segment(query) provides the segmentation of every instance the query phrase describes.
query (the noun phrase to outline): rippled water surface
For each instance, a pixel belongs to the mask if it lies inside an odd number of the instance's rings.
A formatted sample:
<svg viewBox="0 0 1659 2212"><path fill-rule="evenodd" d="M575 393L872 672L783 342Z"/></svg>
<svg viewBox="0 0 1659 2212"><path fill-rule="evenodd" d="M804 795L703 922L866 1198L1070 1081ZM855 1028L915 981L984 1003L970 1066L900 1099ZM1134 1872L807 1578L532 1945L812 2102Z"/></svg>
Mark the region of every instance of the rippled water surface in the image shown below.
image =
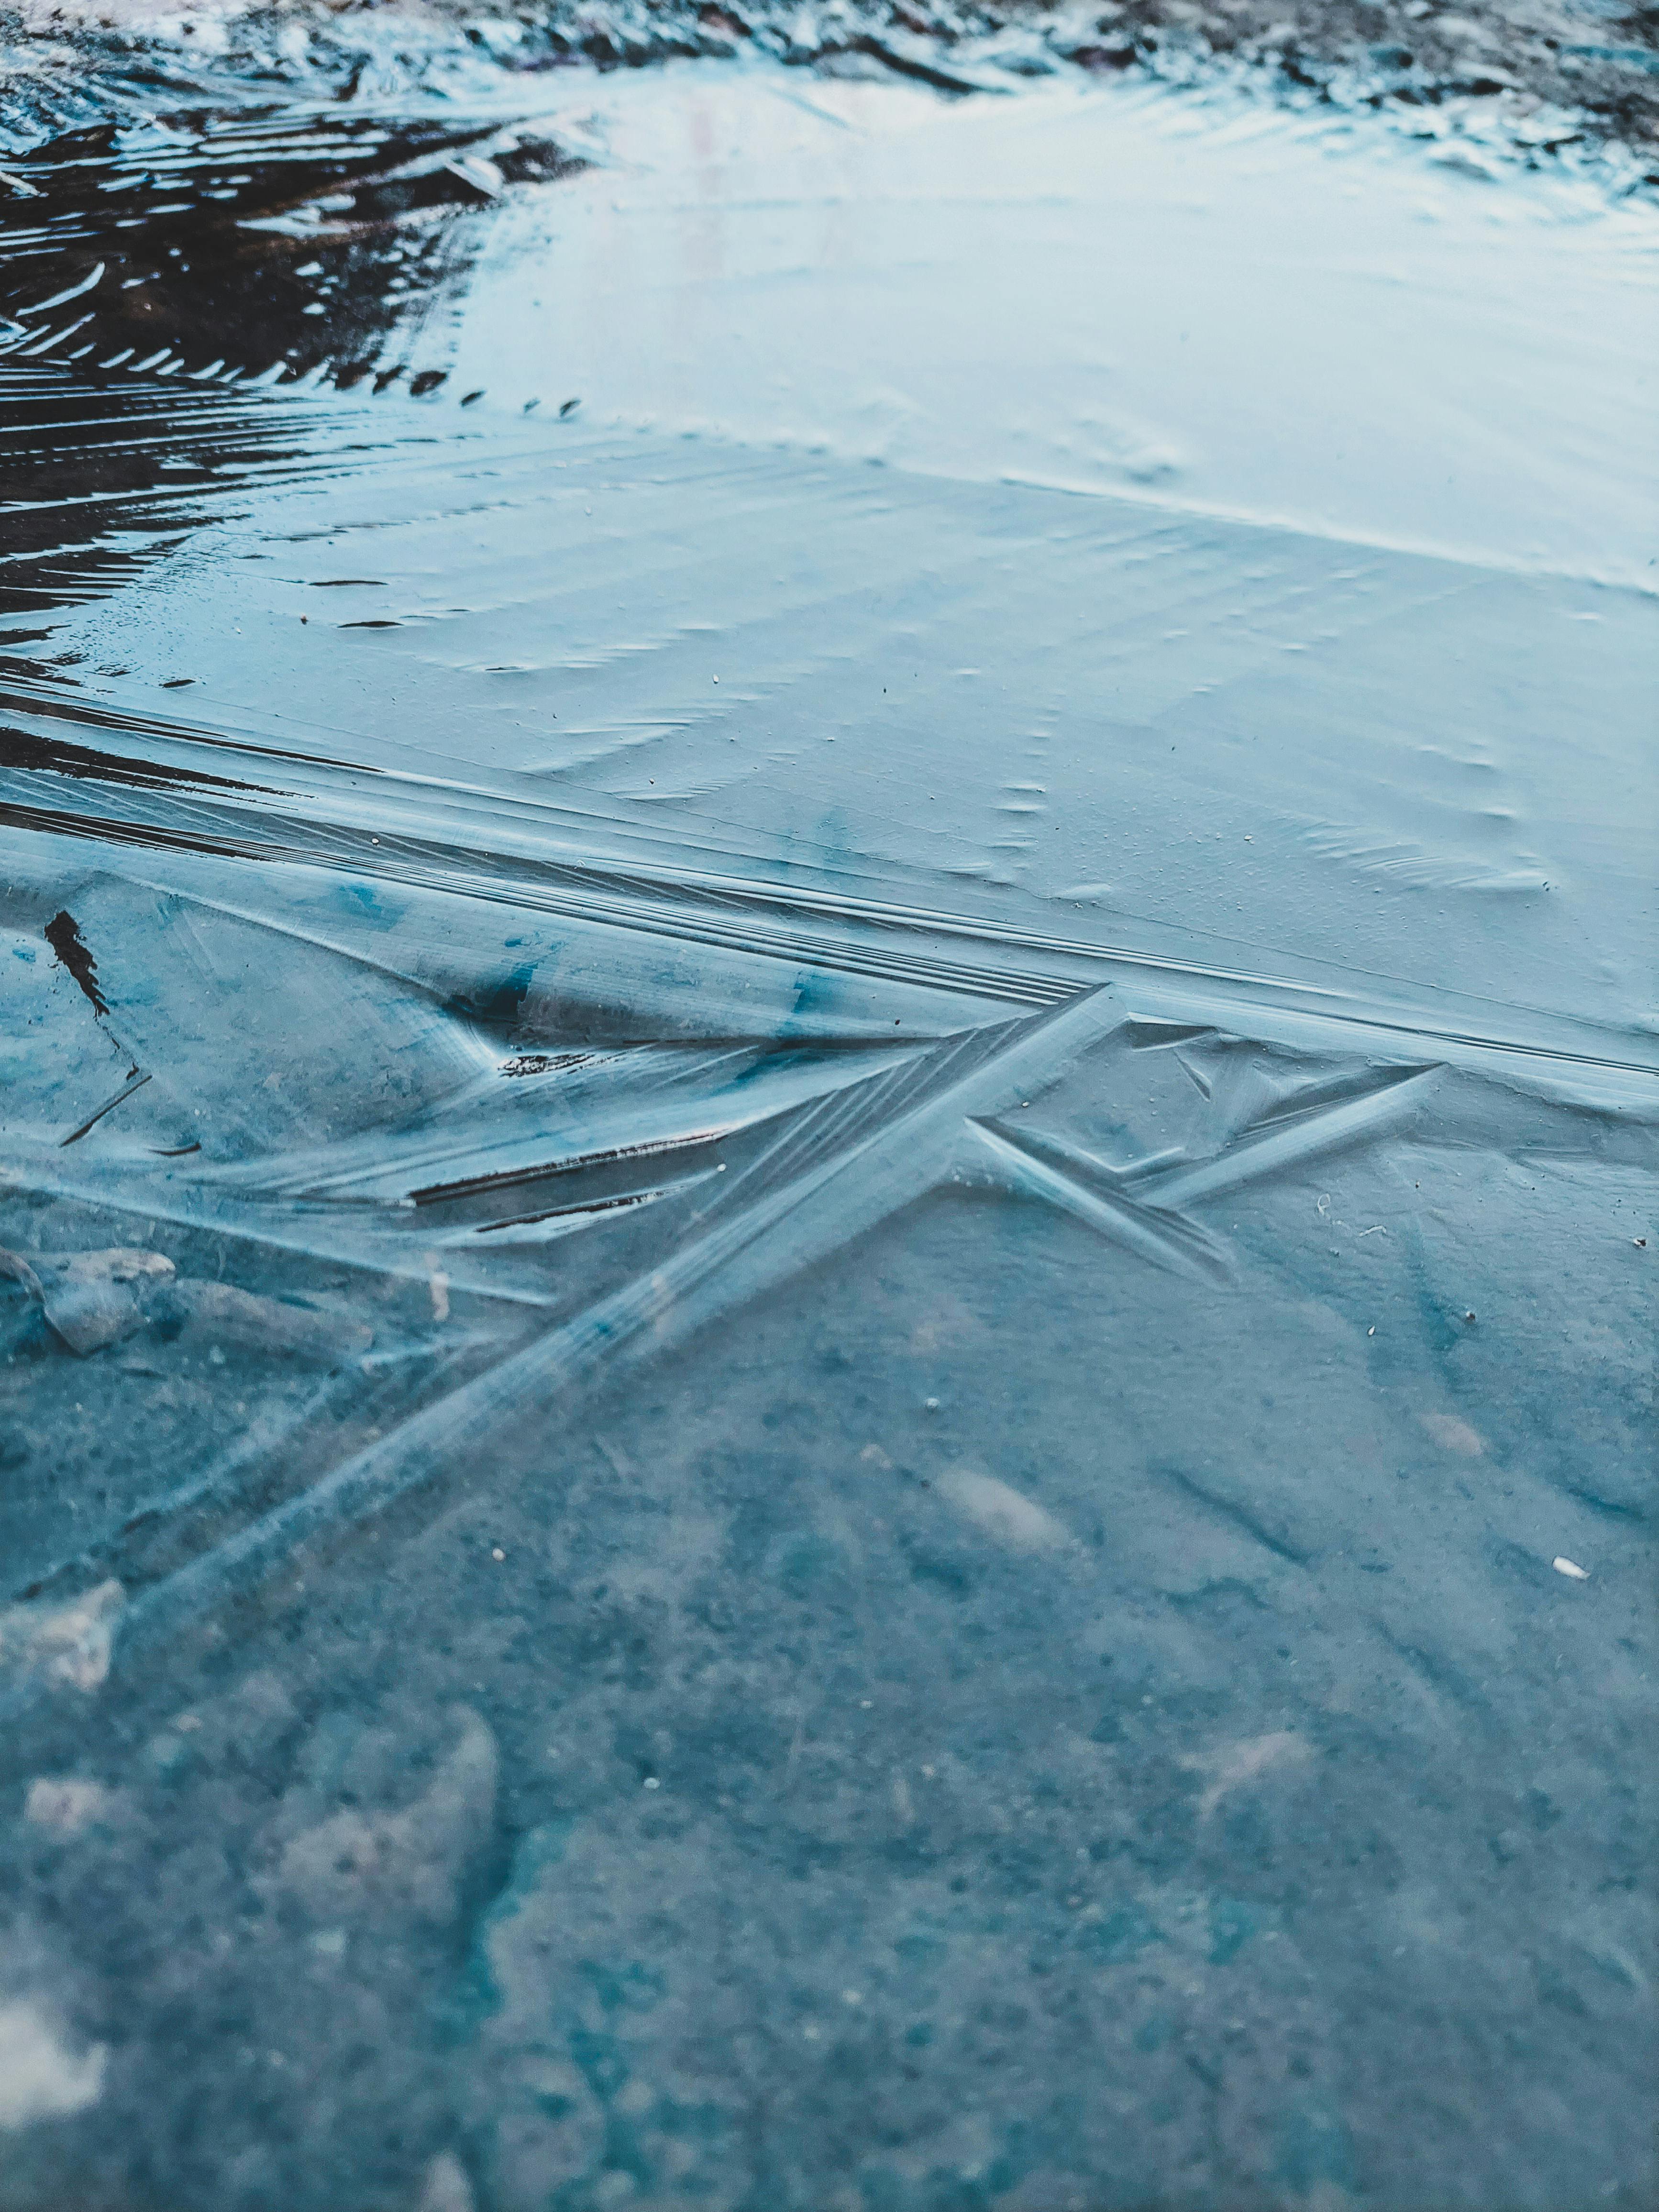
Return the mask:
<svg viewBox="0 0 1659 2212"><path fill-rule="evenodd" d="M1651 2202L1654 516L1652 204L1226 95L1067 82L957 94L866 52L817 77L754 64L470 79L462 93L122 110L13 161L0 292L7 519L0 736L0 1692L8 1718L0 2010L0 2203L9 2206L930 2212L1637 2207Z"/></svg>

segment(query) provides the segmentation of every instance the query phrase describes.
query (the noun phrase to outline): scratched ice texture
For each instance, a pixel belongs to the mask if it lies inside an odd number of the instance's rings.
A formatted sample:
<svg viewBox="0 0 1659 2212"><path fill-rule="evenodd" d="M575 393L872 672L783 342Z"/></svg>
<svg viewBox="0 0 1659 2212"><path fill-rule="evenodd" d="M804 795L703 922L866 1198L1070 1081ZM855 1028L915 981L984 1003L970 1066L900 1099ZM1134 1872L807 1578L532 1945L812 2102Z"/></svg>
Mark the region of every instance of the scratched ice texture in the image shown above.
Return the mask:
<svg viewBox="0 0 1659 2212"><path fill-rule="evenodd" d="M696 64L415 100L151 111L42 143L11 168L0 924L0 2202L9 2212L576 2212L626 2204L729 2212L1567 2212L1654 2203L1653 1557L1655 208L1575 178L1485 177L1339 115L1079 81L951 102L923 86Z"/></svg>

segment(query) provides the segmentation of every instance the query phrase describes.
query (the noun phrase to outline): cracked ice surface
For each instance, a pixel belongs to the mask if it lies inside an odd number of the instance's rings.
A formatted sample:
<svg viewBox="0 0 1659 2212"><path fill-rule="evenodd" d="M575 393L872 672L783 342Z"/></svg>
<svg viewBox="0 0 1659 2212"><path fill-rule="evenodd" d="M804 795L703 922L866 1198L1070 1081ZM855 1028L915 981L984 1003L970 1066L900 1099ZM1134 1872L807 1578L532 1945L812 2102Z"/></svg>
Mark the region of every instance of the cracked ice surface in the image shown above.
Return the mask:
<svg viewBox="0 0 1659 2212"><path fill-rule="evenodd" d="M16 510L0 763L3 1610L11 1916L0 1939L7 2205L333 2206L590 2207L1537 2205L1644 2202L1651 1939L1641 1735L1650 1654L1651 689L1650 210L1538 182L1482 183L1362 132L1152 94L1045 91L998 100L696 66L546 93L518 137L246 118L27 170L96 279L13 344L3 400L37 504ZM205 178L191 279L153 270L165 379L69 359L144 252L75 181L96 155L157 225ZM242 390L205 371L203 301L283 343L323 286L310 390ZM337 329L330 273L398 288Z"/></svg>

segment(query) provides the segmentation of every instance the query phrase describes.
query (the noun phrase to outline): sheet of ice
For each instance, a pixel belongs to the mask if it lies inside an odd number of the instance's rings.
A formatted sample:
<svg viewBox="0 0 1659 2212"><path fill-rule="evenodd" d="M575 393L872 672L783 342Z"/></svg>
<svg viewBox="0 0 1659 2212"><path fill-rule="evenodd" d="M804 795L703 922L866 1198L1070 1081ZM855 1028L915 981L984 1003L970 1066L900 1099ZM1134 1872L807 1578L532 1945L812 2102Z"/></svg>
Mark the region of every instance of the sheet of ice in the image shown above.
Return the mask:
<svg viewBox="0 0 1659 2212"><path fill-rule="evenodd" d="M1638 336L1650 218L1427 175L1400 149L1152 99L1039 95L947 109L890 88L695 70L558 88L547 128L614 165L502 196L464 244L450 400L86 380L40 360L4 368L0 403L46 495L18 526L0 744L0 1686L11 1801L0 1992L35 2086L3 2116L12 2201L337 2212L341 2199L441 2212L592 2212L606 2204L881 2208L1562 2206L1649 2201L1652 1214L1659 1116L1651 999L1651 596L1640 558Z"/></svg>
<svg viewBox="0 0 1659 2212"><path fill-rule="evenodd" d="M505 847L608 856L945 911L1003 929L1306 982L1419 1018L1443 995L1436 1022L1618 1058L1651 1019L1653 970L1643 947L1651 880L1653 601L1633 589L1452 562L1099 497L872 471L850 462L479 417L434 455L421 416L380 403L372 422L403 441L365 462L356 411L317 419L331 461L294 483L198 494L205 528L135 592L59 623L58 644L105 669L89 683L103 726L172 739L177 775L215 750L216 805L272 811L260 746L288 756L276 788L323 779L311 803L373 860L368 815L395 804L408 833L467 848L473 822ZM68 734L54 705L39 732ZM356 763L378 771L368 801Z"/></svg>
<svg viewBox="0 0 1659 2212"><path fill-rule="evenodd" d="M1659 213L1645 200L1609 206L1585 185L1480 177L1454 149L1446 158L1329 113L1291 118L1224 96L1047 84L1014 98L951 103L888 83L791 83L776 74L690 65L585 86L567 109L608 152L608 164L505 215L459 320L456 378L513 401L580 395L588 417L876 461L977 481L1012 479L1272 522L1348 540L1655 586L1659 480L1653 361L1659 356Z"/></svg>

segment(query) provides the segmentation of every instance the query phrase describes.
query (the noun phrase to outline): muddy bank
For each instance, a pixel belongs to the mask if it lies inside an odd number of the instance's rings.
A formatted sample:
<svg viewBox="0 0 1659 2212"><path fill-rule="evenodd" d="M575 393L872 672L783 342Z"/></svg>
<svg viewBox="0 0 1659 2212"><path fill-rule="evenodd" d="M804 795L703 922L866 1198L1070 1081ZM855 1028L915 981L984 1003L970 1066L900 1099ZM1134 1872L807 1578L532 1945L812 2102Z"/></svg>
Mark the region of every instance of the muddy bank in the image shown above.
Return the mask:
<svg viewBox="0 0 1659 2212"><path fill-rule="evenodd" d="M1450 9L1429 0L1123 0L1123 4L1063 8L1020 3L945 8L850 0L829 7L749 7L667 0L646 7L574 3L477 10L422 0L400 7L240 7L214 0L194 9L163 10L138 0L54 6L36 0L6 13L9 52L0 112L14 134L36 135L122 87L141 100L215 83L347 97L368 82L452 78L470 56L507 70L536 72L586 62L602 69L681 58L753 55L817 70L887 71L957 93L1074 68L1102 74L1149 73L1175 82L1240 75L1264 95L1412 115L1473 106L1501 135L1534 154L1616 144L1627 179L1646 179L1659 133L1659 15L1642 0L1473 0Z"/></svg>

